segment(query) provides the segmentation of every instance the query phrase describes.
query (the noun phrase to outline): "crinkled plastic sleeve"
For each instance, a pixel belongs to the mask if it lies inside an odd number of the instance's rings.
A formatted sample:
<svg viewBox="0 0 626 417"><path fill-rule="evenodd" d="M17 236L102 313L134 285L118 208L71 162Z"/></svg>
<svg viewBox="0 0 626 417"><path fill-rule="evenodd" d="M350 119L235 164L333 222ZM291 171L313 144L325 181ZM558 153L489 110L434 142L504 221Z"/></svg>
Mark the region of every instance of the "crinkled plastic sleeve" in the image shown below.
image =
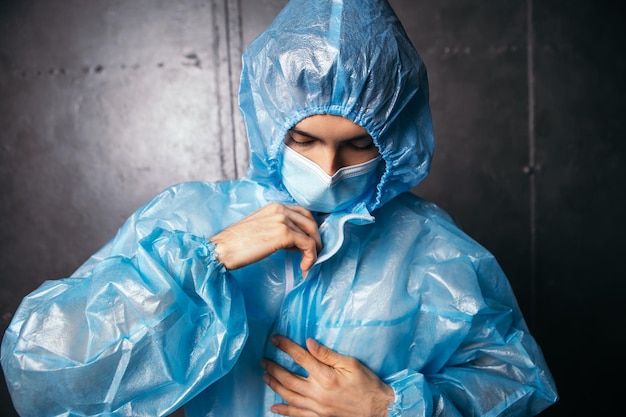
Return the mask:
<svg viewBox="0 0 626 417"><path fill-rule="evenodd" d="M404 370L391 375L383 380L394 390L395 398L394 402L388 407L388 417L427 416L432 416L432 399L429 386L423 374L414 371Z"/></svg>
<svg viewBox="0 0 626 417"><path fill-rule="evenodd" d="M134 257L115 256L102 260L87 277L48 281L23 300L3 339L1 361L14 405L21 416L111 415L116 416L159 416L168 415L229 371L237 360L248 334L243 298L235 281L215 257L213 243L187 233L157 229L140 241Z"/></svg>

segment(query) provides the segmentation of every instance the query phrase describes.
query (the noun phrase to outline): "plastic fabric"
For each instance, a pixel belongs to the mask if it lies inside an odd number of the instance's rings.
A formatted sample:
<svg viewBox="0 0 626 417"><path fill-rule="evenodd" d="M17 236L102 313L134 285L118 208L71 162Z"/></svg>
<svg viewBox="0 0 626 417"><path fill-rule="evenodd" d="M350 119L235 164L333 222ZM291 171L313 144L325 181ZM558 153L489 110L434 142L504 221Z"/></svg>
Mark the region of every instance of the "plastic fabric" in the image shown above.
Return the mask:
<svg viewBox="0 0 626 417"><path fill-rule="evenodd" d="M296 373L304 371L267 341L272 334L282 334L303 345L308 336L335 350L359 359L393 388L397 399L388 409L391 416L462 416L535 415L558 399L554 383L539 347L528 330L507 279L493 256L458 228L444 211L427 201L407 192L428 173L433 143L428 97L426 70L387 2L368 0L292 0L244 54L240 100L250 142L250 166L246 178L215 183L193 182L171 186L135 212L114 238L67 279L47 282L23 300L2 341L1 361L14 404L22 416L166 416L183 403L188 417L270 416L269 406L282 400L263 384L259 360L266 356ZM375 193L347 210L319 218L323 247L306 279L301 276L299 253L284 250L239 270L228 271L217 261L208 238L270 202L294 203L280 179L281 143L288 129L306 116L321 113L339 114L363 126L372 136L385 161Z"/></svg>
<svg viewBox="0 0 626 417"><path fill-rule="evenodd" d="M172 412L232 367L247 336L243 300L236 284L225 277L224 268L214 258L212 245L191 235L157 229L140 241L132 257L111 256L98 263L87 277L47 282L23 300L3 340L2 362L6 378L11 385L14 403L21 416L78 415L154 416Z"/></svg>
<svg viewBox="0 0 626 417"><path fill-rule="evenodd" d="M250 165L247 176L271 186L278 186L282 154L282 141L288 130L305 117L316 114L333 114L345 117L366 129L373 138L386 164L386 169L374 195L364 202L370 212L400 193L409 190L428 174L433 151L433 133L428 97L427 73L422 60L413 47L393 11L385 1L374 0L356 1L325 0L321 1L291 0L268 28L253 41L244 53L239 98L250 144Z"/></svg>

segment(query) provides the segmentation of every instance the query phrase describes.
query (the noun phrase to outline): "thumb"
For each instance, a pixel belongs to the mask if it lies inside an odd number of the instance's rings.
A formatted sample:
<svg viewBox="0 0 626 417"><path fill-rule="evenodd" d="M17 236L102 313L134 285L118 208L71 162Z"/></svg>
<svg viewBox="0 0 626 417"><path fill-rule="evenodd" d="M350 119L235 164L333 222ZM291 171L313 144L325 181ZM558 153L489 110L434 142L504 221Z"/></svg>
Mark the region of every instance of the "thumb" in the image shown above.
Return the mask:
<svg viewBox="0 0 626 417"><path fill-rule="evenodd" d="M307 348L310 354L316 359L320 362L326 365L334 368L339 366L343 357L344 356L322 345L313 338L308 338L306 342Z"/></svg>

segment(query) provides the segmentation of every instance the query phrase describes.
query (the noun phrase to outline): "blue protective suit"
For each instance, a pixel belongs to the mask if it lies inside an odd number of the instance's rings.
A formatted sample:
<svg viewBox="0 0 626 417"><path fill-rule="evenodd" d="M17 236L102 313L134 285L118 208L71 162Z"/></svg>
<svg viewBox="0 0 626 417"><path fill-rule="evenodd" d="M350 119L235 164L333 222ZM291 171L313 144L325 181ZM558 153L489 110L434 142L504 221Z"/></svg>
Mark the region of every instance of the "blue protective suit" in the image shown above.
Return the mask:
<svg viewBox="0 0 626 417"><path fill-rule="evenodd" d="M244 53L240 100L250 144L250 166L245 178L217 183L196 182L173 185L135 212L114 238L67 279L48 281L23 300L3 338L1 361L14 403L21 416L163 416L186 404L187 416L269 416L269 406L281 401L263 382L259 360L267 356L295 372L303 371L267 341L271 334L282 334L303 345L308 336L338 352L358 358L394 389L396 396L390 416L523 416L536 414L557 400L554 383L536 342L529 333L508 282L493 256L458 228L442 209L408 192L427 174L434 146L425 67L386 1L362 0L293 0ZM385 162L375 194L344 211L319 217L323 248L305 280L301 275L298 252L282 251L241 269L228 271L216 258L210 237L270 202L293 203L279 175L285 132L306 116L323 113L344 116L365 128L373 138Z"/></svg>

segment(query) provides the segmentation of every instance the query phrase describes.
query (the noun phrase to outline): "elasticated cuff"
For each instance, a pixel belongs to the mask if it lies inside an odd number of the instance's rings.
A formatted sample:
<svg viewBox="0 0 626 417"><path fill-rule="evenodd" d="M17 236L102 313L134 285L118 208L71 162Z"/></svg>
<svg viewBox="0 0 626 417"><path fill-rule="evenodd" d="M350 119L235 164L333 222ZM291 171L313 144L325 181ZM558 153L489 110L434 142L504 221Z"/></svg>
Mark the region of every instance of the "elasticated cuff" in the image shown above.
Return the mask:
<svg viewBox="0 0 626 417"><path fill-rule="evenodd" d="M432 412L432 398L430 389L423 375L413 371L405 370L397 373L385 379L385 382L394 390L395 396L395 400L388 408L388 417L427 416L431 416Z"/></svg>

